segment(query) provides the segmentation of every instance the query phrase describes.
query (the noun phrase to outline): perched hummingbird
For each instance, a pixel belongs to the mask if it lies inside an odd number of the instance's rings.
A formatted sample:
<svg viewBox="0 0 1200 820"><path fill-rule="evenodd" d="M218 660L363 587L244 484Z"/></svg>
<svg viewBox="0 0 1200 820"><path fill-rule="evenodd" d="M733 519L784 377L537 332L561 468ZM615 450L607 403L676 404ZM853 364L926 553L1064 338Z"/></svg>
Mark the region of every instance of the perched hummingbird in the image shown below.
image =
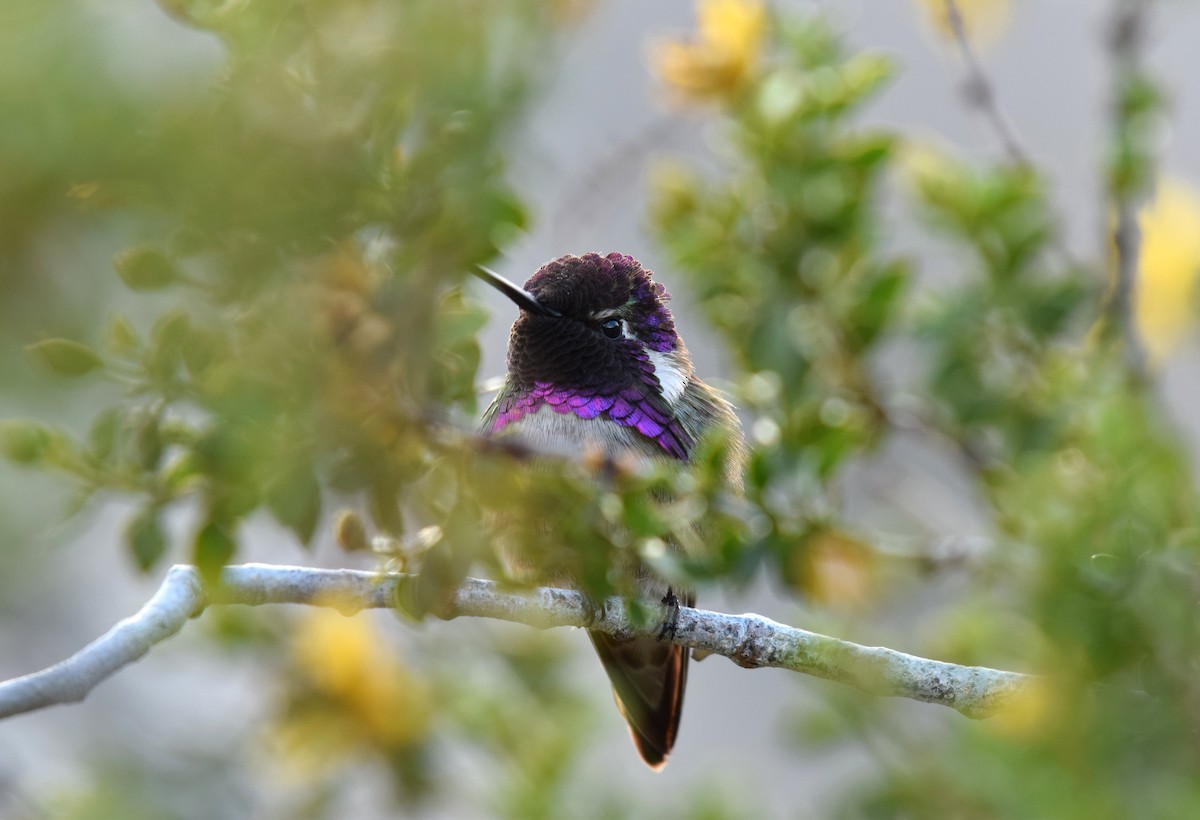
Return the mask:
<svg viewBox="0 0 1200 820"><path fill-rule="evenodd" d="M693 366L666 304L670 296L633 257L616 253L603 256L591 252L582 256L563 256L542 266L521 288L486 269L477 275L510 297L522 310L510 332L505 383L482 419L485 435L512 437L538 451L574 456L596 447L609 457L627 455L687 462L698 441L710 430L723 427L732 440L726 478L732 487L740 487L744 445L740 426L731 405L695 376ZM612 685L614 696L642 759L653 769L662 769L676 739L687 675L688 650L649 638L619 641L594 631L589 634ZM643 566L637 569L637 592L646 598L672 600L670 587ZM679 599L694 606L694 594L682 590Z"/></svg>

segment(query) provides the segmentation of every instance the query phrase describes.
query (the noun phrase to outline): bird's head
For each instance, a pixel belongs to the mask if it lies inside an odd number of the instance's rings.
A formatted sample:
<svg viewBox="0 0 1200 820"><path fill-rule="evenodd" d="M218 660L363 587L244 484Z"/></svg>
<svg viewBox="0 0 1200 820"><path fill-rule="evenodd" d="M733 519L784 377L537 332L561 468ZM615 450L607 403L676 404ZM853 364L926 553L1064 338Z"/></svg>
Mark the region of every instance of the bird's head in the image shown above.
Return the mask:
<svg viewBox="0 0 1200 820"><path fill-rule="evenodd" d="M510 378L520 385L546 384L587 393L614 391L641 385L658 393L671 407L679 400L693 369L666 303L670 296L632 256L613 253L606 256L590 253L580 256L563 256L544 265L520 288L487 271L480 276L506 294L522 309L509 338L508 365Z"/></svg>

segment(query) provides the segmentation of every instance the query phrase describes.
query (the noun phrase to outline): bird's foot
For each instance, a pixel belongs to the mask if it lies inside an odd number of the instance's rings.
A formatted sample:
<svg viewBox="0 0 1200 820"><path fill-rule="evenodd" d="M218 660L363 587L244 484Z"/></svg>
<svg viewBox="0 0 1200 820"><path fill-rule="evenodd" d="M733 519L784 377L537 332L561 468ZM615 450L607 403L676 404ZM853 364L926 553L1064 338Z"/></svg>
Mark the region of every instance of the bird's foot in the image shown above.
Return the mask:
<svg viewBox="0 0 1200 820"><path fill-rule="evenodd" d="M670 587L660 602L668 609L665 616L657 639L660 641L665 640L673 640L676 634L680 609L680 602Z"/></svg>
<svg viewBox="0 0 1200 820"><path fill-rule="evenodd" d="M607 614L606 603L604 599L598 600L583 592L579 592L586 621L586 628L592 628L605 619Z"/></svg>

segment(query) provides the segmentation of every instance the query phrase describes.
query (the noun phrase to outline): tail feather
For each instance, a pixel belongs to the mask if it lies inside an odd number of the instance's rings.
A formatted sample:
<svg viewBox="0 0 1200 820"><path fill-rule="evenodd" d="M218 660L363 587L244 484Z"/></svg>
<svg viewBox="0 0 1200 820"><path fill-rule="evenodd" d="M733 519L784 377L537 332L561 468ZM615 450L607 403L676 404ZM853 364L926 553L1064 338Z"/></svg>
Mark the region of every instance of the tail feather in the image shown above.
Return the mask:
<svg viewBox="0 0 1200 820"><path fill-rule="evenodd" d="M653 769L660 770L664 765L677 736L687 675L688 657L686 648L660 642L652 638L642 638L626 641L615 640L602 633L588 633L612 684L615 700L628 725L635 745L644 761Z"/></svg>

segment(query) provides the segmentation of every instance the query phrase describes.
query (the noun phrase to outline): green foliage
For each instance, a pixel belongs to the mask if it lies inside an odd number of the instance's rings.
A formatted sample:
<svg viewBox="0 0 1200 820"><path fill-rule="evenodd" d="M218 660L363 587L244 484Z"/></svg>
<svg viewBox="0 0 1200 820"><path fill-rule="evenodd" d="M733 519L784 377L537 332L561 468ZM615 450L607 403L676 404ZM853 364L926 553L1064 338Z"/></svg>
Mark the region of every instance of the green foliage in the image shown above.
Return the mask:
<svg viewBox="0 0 1200 820"><path fill-rule="evenodd" d="M1192 805L1198 797L1167 773L1097 781L1077 778L1080 755L1087 771L1127 772L1147 755L1180 774L1195 765L1194 750L1170 715L1183 713L1195 692L1193 677L1179 666L1200 651L1195 619L1182 614L1194 573L1197 515L1196 490L1176 435L1111 345L1102 344L1088 323L1099 319L1101 281L1094 271L1054 262L1053 233L1039 185L1026 169L993 169L981 174L954 163L941 163L933 174L918 173L915 193L937 227L970 250L978 261L967 284L945 292L922 324L939 424L973 460L999 526L1014 542L1035 548L1033 565L1014 559L1002 563L1004 574L1018 585L1016 608L1037 628L1042 644L1034 661L1056 681L1046 703L1021 706L1027 713L1012 732L982 728L964 733L959 755L940 756L925 774L957 784L937 800L905 779L899 791L885 790L882 805L939 813L969 810L1019 817L1034 809L1053 814L1087 805L1095 816L1124 816L1145 811L1145 801L1166 788L1173 794L1160 805ZM1003 784L1017 780L1029 786L1018 800ZM1151 690L1152 702L1122 693Z"/></svg>
<svg viewBox="0 0 1200 820"><path fill-rule="evenodd" d="M237 551L231 535L242 519L262 507L304 542L311 541L322 512L322 486L337 476L339 489L372 489L380 526L400 531L400 488L413 483L434 458L417 424L427 408L457 405L474 414L478 332L486 317L453 286L465 270L495 254L495 240L525 225L524 213L505 183L498 142L528 83L529 49L546 32L547 18L534 4L486 13L484 3L380 4L256 4L235 8L171 2L166 10L221 44L223 68L211 78L182 83L166 98L96 94L107 118L124 118L125 125L77 166L60 167L52 140L18 146L30 161L87 182L75 193L98 212L124 215L147 238L115 256L116 273L132 292L162 291L170 306L143 332L124 316L112 317L103 355L74 340L48 339L30 346L29 353L55 373L72 377L102 371L124 387L128 399L97 414L86 442L64 444L56 466L70 471L86 490L137 494L155 511L195 499L205 511L192 556L213 570ZM67 5L25 15L28 27L66 33L63 48L73 43L82 10ZM141 514L130 526L130 546L138 565L151 570L165 554ZM45 448L40 437L13 429L6 438L13 460L36 462ZM83 121L99 106L62 101L62 111ZM36 134L52 127L45 118L25 111L19 121Z"/></svg>
<svg viewBox="0 0 1200 820"><path fill-rule="evenodd" d="M546 69L553 14L531 0L500 6L482 1L225 3L163 0L159 6L212 48L212 62L140 86L108 75L86 3L29 4L1 27L0 118L0 159L13 172L0 179L0 280L9 320L40 301L29 284L48 236L105 237L125 313L68 325L27 350L76 392L114 384L79 431L27 419L0 423L0 452L15 464L65 473L88 495L131 502L123 540L134 567L152 573L168 560L193 560L210 580L238 554L245 521L263 513L309 545L342 496L360 499L369 519L339 518L339 540L360 552L380 533L396 544L382 565L417 573L397 591L396 609L415 620L437 615L465 574L482 570L514 584L568 578L593 599L635 593L634 568L643 563L680 588L747 583L764 570L807 602L871 614L881 601L926 594L921 573L897 569L845 513L845 469L903 438L948 450L998 540L964 594L904 650L1042 673L1046 686L992 721L946 723L936 742L905 730L894 710L849 691L827 697L828 713L798 724L793 740L804 749L887 748L843 796L844 817L1194 814L1200 625L1194 611L1200 526L1193 464L1143 374L1132 373L1102 317L1108 267L1066 258L1046 176L1036 169L967 161L861 124L860 115L893 71L884 57L851 53L837 33L811 14L773 20L762 54L741 54L736 81L706 89L719 103L726 166L708 176L677 163L659 173L651 215L660 240L729 351L752 445L743 495L723 480L732 443L716 435L700 443L687 467L600 458L548 460L474 437L480 331L488 317L461 287L461 276L526 228L530 217L505 175L505 137ZM230 618L214 633L277 669L281 682L277 755L321 760L302 792L313 816L339 793L339 766L368 755L391 775L396 802L412 809L447 787L442 735L479 748L499 775L471 798L508 817L559 816L581 774L593 722L552 638L534 634L451 650L429 638L421 658L393 657L360 621L306 623L286 658L271 626L245 630ZM1153 177L1152 139L1164 93L1132 63L1118 72L1111 151L1102 170L1113 202L1129 204ZM916 212L955 262L897 255L885 240L885 207ZM161 797L127 776L139 796L99 790L70 810L148 811ZM742 807L709 782L698 799L669 803L679 816L736 816ZM595 816L626 816L632 797L585 784ZM184 511L192 529L176 544L168 516ZM897 353L911 357L911 373L889 371Z"/></svg>
<svg viewBox="0 0 1200 820"><path fill-rule="evenodd" d="M709 182L678 168L667 173L660 182L655 218L665 243L681 268L688 271L711 322L728 341L746 377L739 402L757 418L752 433L763 446L752 453L745 492L770 523L747 547L749 560L733 556L744 578L755 568L754 553L769 557L778 572L795 563L808 533L825 528L830 502L822 491L848 457L874 445L887 422L869 372L869 357L901 306L909 277L905 263L884 257L875 249L877 192L895 141L887 134L855 128L851 116L887 78L890 66L880 56L846 55L837 37L820 23L808 18L780 24L778 49L770 56L759 83L729 101L729 137L741 155L733 174Z"/></svg>
<svg viewBox="0 0 1200 820"><path fill-rule="evenodd" d="M962 650L973 662L1033 669L1049 676L1046 693L983 725L963 725L935 744L902 743L906 764L882 767L875 785L847 799L847 816L1029 816L1172 814L1200 799L1193 786L1196 683L1190 672L1200 651L1195 613L1197 502L1192 465L1157 403L1119 354L1119 341L1099 333L1106 277L1062 253L1042 174L1029 167L979 166L915 145L901 154L911 201L933 229L963 254L953 281L913 293L905 264L884 259L874 245L880 177L896 156L892 136L861 132L847 116L885 74L877 61L841 56L835 37L816 22L780 36L783 50L767 62L758 84L729 99L724 114L739 162L712 182L675 168L661 180L656 218L664 241L696 287L712 322L727 339L748 377L740 384L740 403L757 417L746 497L770 522L747 546L773 558L778 576L822 599L821 556L844 526L827 494L839 467L888 436L918 431L952 444L982 493L1002 537L978 598L960 606L973 638ZM1114 197L1129 197L1145 185L1152 158L1147 144L1160 95L1142 74L1119 80L1116 154L1109 169ZM928 398L917 410L894 411L871 361L891 337L919 344L922 384L906 389ZM899 731L884 721L854 721L841 729L872 746L872 735ZM855 546L835 548L838 572L855 566ZM1005 636L1015 624L1033 640L1017 647ZM859 561L860 576L877 571Z"/></svg>
<svg viewBox="0 0 1200 820"><path fill-rule="evenodd" d="M122 393L100 393L82 432L26 421L4 421L0 443L11 461L65 472L85 495L133 502L123 540L131 566L157 573L168 560L194 561L209 580L238 554L245 519L265 512L305 544L314 540L333 493L368 496L373 530L403 537L411 520L443 530L446 541L421 556L423 592L415 612L424 615L461 579L484 542L477 513L462 496L466 463L428 429L450 407L458 420L476 415L477 333L488 317L458 286L463 275L526 226L527 216L505 176L504 140L530 89L553 23L553 11L536 2L355 2L160 3L206 50L201 60L164 71L138 66L134 81L114 70L96 30L99 10L66 0L0 12L0 120L19 126L0 129L0 164L14 171L0 182L0 310L13 317L37 303L37 292L20 290L37 277L40 243L117 248L107 282L132 292L117 315L86 305L103 329L41 310L81 341L53 338L30 345L29 354L53 374L109 381ZM319 714L348 750L386 760L401 802L418 800L430 790L428 748L375 734L359 738L363 709L397 711L370 689L289 693L291 727L301 734ZM343 784L318 780L305 788L316 812ZM567 771L573 760L563 749L530 745L528 751ZM132 791L122 803L101 795L80 805L139 807L140 786L126 778ZM182 512L193 524L180 540L168 523ZM569 706L544 705L547 723L559 722ZM541 789L547 774L531 771L527 790ZM88 257L88 273L105 270L101 259ZM394 676L388 667L365 675Z"/></svg>

